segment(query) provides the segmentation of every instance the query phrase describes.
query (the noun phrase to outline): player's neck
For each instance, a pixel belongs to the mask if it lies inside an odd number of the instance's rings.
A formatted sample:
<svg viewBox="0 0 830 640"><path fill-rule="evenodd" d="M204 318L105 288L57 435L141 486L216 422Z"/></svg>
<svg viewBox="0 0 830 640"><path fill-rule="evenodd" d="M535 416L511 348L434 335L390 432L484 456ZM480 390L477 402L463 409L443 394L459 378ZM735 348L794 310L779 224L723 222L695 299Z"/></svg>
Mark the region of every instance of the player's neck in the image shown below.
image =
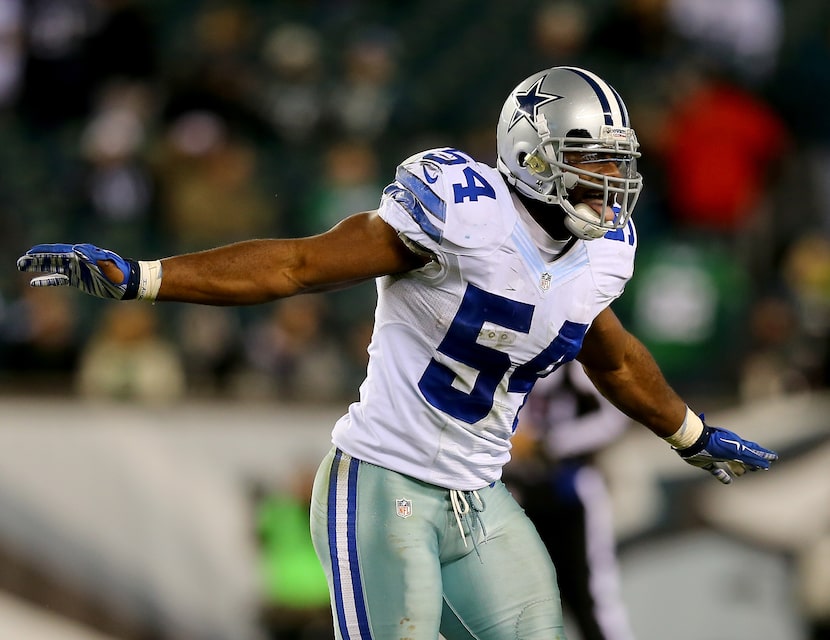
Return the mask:
<svg viewBox="0 0 830 640"><path fill-rule="evenodd" d="M562 217L556 205L547 205L523 198L514 192L513 196L518 214L528 231L535 244L547 261L553 261L570 248L573 243L573 236L565 230L563 223L560 219L559 224L549 224L544 226L539 222L540 218L545 219L544 214L549 218L558 219ZM562 229L561 233L552 234L551 230L555 230L559 225ZM540 207L544 208L537 211L535 216L530 208L539 209Z"/></svg>

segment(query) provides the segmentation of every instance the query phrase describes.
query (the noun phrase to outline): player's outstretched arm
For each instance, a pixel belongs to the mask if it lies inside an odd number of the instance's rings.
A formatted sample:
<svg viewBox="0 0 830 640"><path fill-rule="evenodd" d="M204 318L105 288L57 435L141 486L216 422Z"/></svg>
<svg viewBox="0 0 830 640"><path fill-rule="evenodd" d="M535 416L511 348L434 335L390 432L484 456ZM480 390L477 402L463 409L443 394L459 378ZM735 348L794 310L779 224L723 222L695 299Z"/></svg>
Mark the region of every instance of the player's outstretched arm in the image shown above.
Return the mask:
<svg viewBox="0 0 830 640"><path fill-rule="evenodd" d="M32 286L72 286L97 297L117 299L153 299L217 305L239 305L254 304L302 293L340 288L380 275L403 272L423 265L424 259L411 252L398 237L395 231L373 211L349 217L324 234L300 239L274 239L245 241L200 252L180 255L153 261L139 261L126 259L113 252L87 244L43 244L34 246L17 260L18 270L42 274L31 279Z"/></svg>
<svg viewBox="0 0 830 640"><path fill-rule="evenodd" d="M776 453L757 444L743 439L733 432L705 424L703 417L695 414L668 384L655 361L644 345L625 329L611 310L607 308L598 316L587 334L581 351L578 357L595 386L624 413L666 440L686 462L708 471L726 485L745 472L769 468L771 462L778 458Z"/></svg>

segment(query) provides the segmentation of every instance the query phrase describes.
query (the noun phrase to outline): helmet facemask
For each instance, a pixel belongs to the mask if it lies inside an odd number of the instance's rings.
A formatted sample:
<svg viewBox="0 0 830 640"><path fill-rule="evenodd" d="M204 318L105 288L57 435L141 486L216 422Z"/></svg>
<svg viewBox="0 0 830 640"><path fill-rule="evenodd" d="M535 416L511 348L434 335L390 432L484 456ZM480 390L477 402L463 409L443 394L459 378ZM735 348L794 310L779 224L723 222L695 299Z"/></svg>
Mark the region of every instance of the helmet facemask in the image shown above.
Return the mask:
<svg viewBox="0 0 830 640"><path fill-rule="evenodd" d="M571 131L564 137L551 137L544 114L538 114L535 125L540 137L539 145L521 159L521 165L537 180L535 189L527 195L546 202L560 205L566 214L565 225L572 234L583 239L594 239L604 236L607 232L623 228L629 220L642 188L642 177L637 173L636 160L640 155L635 133L631 128L602 126L599 138L593 138L584 130ZM607 212L602 216L598 210Z"/></svg>
<svg viewBox="0 0 830 640"><path fill-rule="evenodd" d="M642 178L635 168L639 145L634 132L629 126L628 112L619 94L602 79L588 71L574 67L554 67L529 76L516 87L504 103L497 128L498 167L505 179L522 196L548 204L560 205L565 214L565 225L570 233L582 239L597 238L627 225L642 188Z"/></svg>

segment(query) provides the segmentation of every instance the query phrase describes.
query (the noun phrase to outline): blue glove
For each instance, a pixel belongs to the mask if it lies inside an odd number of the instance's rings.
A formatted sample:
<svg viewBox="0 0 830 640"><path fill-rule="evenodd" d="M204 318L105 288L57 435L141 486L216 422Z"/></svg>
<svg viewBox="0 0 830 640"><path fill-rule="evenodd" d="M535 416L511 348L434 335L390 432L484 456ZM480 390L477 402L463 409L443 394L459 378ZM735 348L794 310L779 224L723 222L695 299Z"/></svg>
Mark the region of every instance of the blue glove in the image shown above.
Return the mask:
<svg viewBox="0 0 830 640"><path fill-rule="evenodd" d="M17 260L17 270L24 272L40 272L48 274L33 278L29 284L34 287L59 286L73 286L90 295L102 298L122 300L135 299L138 290L140 275L140 268L137 261L125 259L113 252L88 244L41 244L33 247ZM123 275L121 283L114 283L106 277L96 263L103 260L113 261Z"/></svg>
<svg viewBox="0 0 830 640"><path fill-rule="evenodd" d="M754 442L744 440L735 433L725 429L706 425L704 420L704 430L696 442L688 448L676 450L681 458L690 464L708 471L722 483L729 484L736 478L749 471L765 470L770 467L770 463L778 459L778 454L761 446Z"/></svg>

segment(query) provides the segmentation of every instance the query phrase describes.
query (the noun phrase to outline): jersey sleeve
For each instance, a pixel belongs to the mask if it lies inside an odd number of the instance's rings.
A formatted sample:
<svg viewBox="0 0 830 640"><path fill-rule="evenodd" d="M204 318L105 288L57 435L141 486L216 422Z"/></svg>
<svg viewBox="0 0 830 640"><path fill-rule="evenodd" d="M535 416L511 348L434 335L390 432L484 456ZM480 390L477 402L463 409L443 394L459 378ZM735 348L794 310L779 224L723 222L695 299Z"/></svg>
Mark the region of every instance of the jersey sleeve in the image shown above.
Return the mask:
<svg viewBox="0 0 830 640"><path fill-rule="evenodd" d="M435 149L412 156L397 167L394 181L385 188L379 208L379 215L409 241L434 253L452 253L462 255L481 255L491 252L508 237L515 222L515 212L512 206L504 206L511 198L504 182L497 170L479 163L456 149Z"/></svg>

